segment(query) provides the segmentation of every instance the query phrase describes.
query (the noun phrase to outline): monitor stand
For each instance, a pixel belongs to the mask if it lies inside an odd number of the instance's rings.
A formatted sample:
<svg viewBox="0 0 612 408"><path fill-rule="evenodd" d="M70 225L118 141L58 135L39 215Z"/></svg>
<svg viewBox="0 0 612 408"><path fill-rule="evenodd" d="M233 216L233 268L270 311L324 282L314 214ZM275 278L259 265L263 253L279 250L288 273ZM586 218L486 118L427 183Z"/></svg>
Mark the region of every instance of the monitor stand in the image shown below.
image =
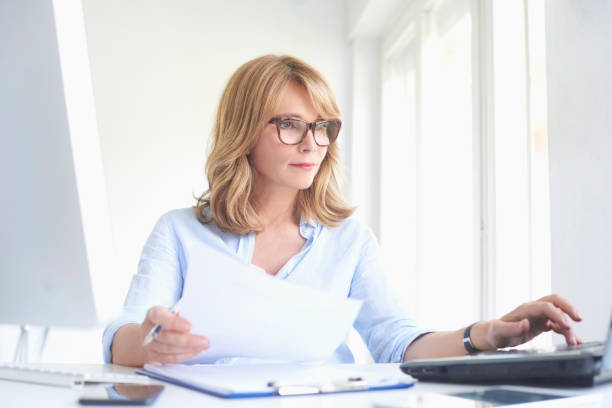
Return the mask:
<svg viewBox="0 0 612 408"><path fill-rule="evenodd" d="M38 352L35 358L30 361L29 354L29 348L31 328L30 326L25 324L20 326L20 334L18 339L14 357L13 362L20 364L33 363L37 363L41 360L44 349L48 335L49 327L44 327L40 344Z"/></svg>

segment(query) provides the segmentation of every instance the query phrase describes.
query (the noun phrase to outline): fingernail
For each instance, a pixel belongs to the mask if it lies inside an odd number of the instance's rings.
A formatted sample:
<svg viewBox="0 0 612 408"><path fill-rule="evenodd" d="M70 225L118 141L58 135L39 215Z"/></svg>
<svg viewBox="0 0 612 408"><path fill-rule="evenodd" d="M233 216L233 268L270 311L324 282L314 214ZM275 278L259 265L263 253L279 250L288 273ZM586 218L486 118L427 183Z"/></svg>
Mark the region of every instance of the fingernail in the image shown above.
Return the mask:
<svg viewBox="0 0 612 408"><path fill-rule="evenodd" d="M576 337L574 336L572 336L571 340L571 344L574 345L578 344L577 343Z"/></svg>
<svg viewBox="0 0 612 408"><path fill-rule="evenodd" d="M207 347L205 348L209 347L210 344L208 339L203 339L200 341L200 345L203 347Z"/></svg>

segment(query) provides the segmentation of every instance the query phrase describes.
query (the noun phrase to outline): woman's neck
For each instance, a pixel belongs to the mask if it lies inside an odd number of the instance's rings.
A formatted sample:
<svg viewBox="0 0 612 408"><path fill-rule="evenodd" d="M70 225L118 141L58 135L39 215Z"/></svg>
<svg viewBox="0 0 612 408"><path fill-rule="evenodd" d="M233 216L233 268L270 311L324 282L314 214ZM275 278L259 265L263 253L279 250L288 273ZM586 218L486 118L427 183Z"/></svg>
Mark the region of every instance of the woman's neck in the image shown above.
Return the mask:
<svg viewBox="0 0 612 408"><path fill-rule="evenodd" d="M273 228L277 226L285 225L289 223L299 225L299 214L297 214L296 205L298 190L280 189L267 189L264 191L255 191L253 195L253 201L257 214L264 225L264 229Z"/></svg>

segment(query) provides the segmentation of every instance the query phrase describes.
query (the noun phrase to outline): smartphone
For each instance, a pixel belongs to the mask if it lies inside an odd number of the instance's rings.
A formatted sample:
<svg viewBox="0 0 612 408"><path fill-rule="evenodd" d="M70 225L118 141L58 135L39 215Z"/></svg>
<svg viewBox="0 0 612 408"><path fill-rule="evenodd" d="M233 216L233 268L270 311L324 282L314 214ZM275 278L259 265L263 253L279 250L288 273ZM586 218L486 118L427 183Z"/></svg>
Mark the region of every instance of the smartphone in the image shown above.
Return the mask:
<svg viewBox="0 0 612 408"><path fill-rule="evenodd" d="M80 397L78 401L80 405L152 405L164 388L164 385L146 385L124 384L116 384L103 387L94 387L88 390Z"/></svg>

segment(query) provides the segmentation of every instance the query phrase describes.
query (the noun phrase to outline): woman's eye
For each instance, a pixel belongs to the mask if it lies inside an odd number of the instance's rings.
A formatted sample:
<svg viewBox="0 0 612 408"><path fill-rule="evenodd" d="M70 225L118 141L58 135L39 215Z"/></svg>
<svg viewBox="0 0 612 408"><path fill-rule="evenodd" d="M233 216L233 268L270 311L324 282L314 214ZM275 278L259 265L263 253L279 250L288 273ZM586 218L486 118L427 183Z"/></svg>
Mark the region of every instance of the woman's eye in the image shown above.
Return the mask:
<svg viewBox="0 0 612 408"><path fill-rule="evenodd" d="M284 129L290 129L295 128L295 123L292 121L287 120L285 121L281 121L279 122L279 126Z"/></svg>

